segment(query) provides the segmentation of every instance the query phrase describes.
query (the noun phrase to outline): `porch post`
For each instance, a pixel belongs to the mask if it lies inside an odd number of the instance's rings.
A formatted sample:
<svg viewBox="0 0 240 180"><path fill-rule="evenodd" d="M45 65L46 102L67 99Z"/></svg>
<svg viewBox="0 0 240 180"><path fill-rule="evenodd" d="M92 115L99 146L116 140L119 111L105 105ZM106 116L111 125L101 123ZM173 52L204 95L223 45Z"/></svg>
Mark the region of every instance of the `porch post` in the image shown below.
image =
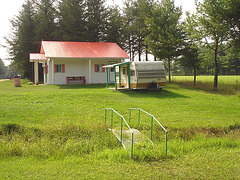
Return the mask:
<svg viewBox="0 0 240 180"><path fill-rule="evenodd" d="M115 90L117 90L117 86L116 75L116 66L114 66L114 73L115 85Z"/></svg>
<svg viewBox="0 0 240 180"><path fill-rule="evenodd" d="M106 68L106 86L108 89L108 80L109 82L108 78L109 80L108 75L108 68Z"/></svg>
<svg viewBox="0 0 240 180"><path fill-rule="evenodd" d="M91 66L93 65L91 65L92 63L90 59L89 60L89 84L92 84L92 70Z"/></svg>
<svg viewBox="0 0 240 180"><path fill-rule="evenodd" d="M47 84L47 78L48 74L47 76L48 71L47 73L48 69L47 68L47 63L44 63L44 73L45 71L44 78L44 83Z"/></svg>
<svg viewBox="0 0 240 180"><path fill-rule="evenodd" d="M51 62L52 60L52 83L54 86L55 82L55 77L54 64L54 60L52 58Z"/></svg>
<svg viewBox="0 0 240 180"><path fill-rule="evenodd" d="M131 88L130 85L130 66L128 62L127 66L127 70L128 78L128 88L130 89Z"/></svg>
<svg viewBox="0 0 240 180"><path fill-rule="evenodd" d="M39 77L38 72L39 74L38 69L38 61L35 61L34 64L34 84L36 84L36 86L39 82Z"/></svg>
<svg viewBox="0 0 240 180"><path fill-rule="evenodd" d="M119 88L121 88L121 67L120 69L121 66L119 64L118 68L119 66Z"/></svg>

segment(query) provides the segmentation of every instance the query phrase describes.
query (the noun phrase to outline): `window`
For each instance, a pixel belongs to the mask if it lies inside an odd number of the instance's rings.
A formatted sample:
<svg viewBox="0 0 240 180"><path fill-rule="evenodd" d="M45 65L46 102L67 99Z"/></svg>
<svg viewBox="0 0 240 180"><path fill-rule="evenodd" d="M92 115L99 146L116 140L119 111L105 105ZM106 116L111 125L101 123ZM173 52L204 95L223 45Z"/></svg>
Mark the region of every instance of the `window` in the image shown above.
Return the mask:
<svg viewBox="0 0 240 180"><path fill-rule="evenodd" d="M95 72L105 72L105 68L103 68L104 64L95 64Z"/></svg>
<svg viewBox="0 0 240 180"><path fill-rule="evenodd" d="M135 71L130 71L130 75L132 76L135 76Z"/></svg>
<svg viewBox="0 0 240 180"><path fill-rule="evenodd" d="M55 64L54 70L55 68L55 73L65 73L65 65L63 64Z"/></svg>

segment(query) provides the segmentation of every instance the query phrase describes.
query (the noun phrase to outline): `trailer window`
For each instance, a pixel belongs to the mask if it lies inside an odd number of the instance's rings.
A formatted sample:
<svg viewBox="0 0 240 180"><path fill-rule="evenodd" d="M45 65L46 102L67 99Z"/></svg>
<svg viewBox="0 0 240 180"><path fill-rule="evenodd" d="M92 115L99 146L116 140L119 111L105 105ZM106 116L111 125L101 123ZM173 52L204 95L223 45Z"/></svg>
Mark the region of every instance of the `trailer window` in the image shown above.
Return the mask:
<svg viewBox="0 0 240 180"><path fill-rule="evenodd" d="M130 75L132 76L135 76L135 71L130 71Z"/></svg>

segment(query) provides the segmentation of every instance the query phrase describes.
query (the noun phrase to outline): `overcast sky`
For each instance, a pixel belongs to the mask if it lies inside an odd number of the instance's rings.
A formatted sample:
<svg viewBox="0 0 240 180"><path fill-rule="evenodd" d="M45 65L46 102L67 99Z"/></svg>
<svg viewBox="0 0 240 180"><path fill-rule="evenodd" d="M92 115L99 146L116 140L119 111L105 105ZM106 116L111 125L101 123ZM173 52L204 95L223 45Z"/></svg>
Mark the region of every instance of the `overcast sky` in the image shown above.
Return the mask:
<svg viewBox="0 0 240 180"><path fill-rule="evenodd" d="M3 46L7 45L6 44L4 37L8 36L10 31L11 25L10 20L15 16L19 14L17 13L21 10L22 4L26 1L24 0L7 0L5 1L1 0L0 5L0 25L1 23L0 32L0 58L4 60L5 65L7 65L11 62L9 61L5 61L4 59L9 57L7 50ZM181 5L183 7L183 11L188 11L192 12L196 9L195 8L194 0L175 0L175 2L177 6ZM110 6L111 5L114 3L121 6L122 4L122 0L107 0L107 2Z"/></svg>

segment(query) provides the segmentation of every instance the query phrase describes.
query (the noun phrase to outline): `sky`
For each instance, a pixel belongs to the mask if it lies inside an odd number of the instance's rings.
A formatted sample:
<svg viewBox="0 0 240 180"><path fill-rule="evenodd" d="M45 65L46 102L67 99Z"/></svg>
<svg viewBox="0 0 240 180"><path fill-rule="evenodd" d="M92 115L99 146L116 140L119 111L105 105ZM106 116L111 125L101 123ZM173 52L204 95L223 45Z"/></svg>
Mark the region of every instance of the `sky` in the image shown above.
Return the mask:
<svg viewBox="0 0 240 180"><path fill-rule="evenodd" d="M0 57L6 65L9 65L10 63L11 62L7 60L3 60L9 58L8 51L7 52L7 48L2 47L7 45L4 39L4 37L10 36L11 26L10 20L14 18L18 13L21 9L22 5L25 1L26 0L9 0L5 1L1 0L0 5L0 22L1 26L0 27ZM181 5L183 9L184 13L186 11L194 12L195 8L194 0L175 0L175 2L177 6ZM106 0L107 4L112 5L113 3L120 6L122 5L122 0Z"/></svg>

